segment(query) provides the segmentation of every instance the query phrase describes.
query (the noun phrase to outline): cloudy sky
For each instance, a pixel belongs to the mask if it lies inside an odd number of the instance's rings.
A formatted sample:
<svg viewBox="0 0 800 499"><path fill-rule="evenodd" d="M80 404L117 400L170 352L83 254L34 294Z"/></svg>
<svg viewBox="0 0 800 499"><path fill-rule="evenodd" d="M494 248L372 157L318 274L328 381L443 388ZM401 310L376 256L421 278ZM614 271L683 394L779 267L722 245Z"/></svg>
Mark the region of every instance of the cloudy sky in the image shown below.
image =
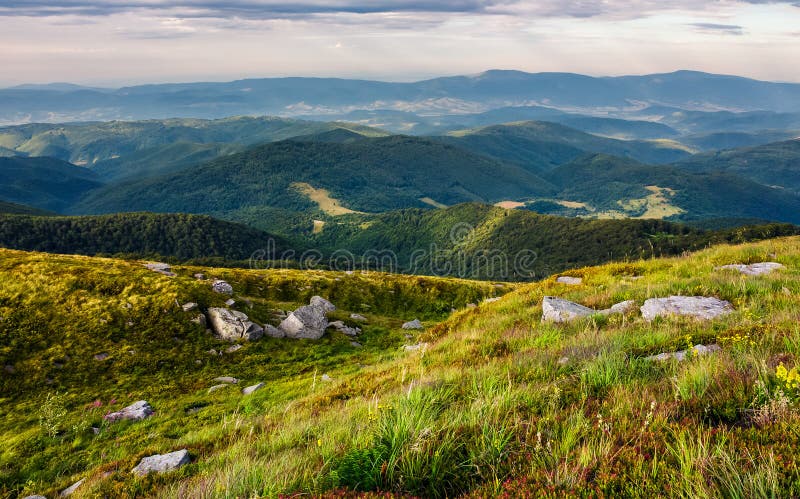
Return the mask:
<svg viewBox="0 0 800 499"><path fill-rule="evenodd" d="M470 74L493 68L537 71L566 71L597 75L639 74L688 69L743 75L763 79L800 82L800 0L552 0L530 1L504 0L302 0L290 3L280 0L2 0L0 8L0 86L60 81L109 86L151 82L212 80L292 75L358 77L405 81L450 74Z"/></svg>

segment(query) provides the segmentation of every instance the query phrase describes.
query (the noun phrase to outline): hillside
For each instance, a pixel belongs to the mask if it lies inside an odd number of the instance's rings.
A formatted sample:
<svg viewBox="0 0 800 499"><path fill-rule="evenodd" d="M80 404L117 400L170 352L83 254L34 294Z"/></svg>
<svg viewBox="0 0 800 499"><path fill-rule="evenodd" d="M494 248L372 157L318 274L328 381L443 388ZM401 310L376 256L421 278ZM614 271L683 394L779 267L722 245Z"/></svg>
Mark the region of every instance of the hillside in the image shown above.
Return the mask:
<svg viewBox="0 0 800 499"><path fill-rule="evenodd" d="M658 166L644 165L632 160L602 155L589 155L552 170L547 177L552 182L562 188L559 195L563 199L587 203L599 211L609 210L609 216L619 213L628 216L644 216L650 218L665 217L693 219L728 217L755 218L800 223L800 198L795 194L761 184L730 172L695 173L683 168L683 164L676 166Z"/></svg>
<svg viewBox="0 0 800 499"><path fill-rule="evenodd" d="M568 286L551 279L519 288L495 302L463 307L500 291L493 285L441 279L399 279L390 275L279 271L229 271L181 267L174 279L146 270L137 264L103 259L2 251L0 278L4 300L0 305L1 383L4 451L0 456L0 490L11 495L44 494L50 497L83 478L76 496L183 497L310 495L347 496L359 491L423 497L556 495L752 497L800 494L797 455L800 393L797 389L800 239L792 238L739 246L722 246L678 258L635 261L574 270L569 275L584 278L580 286ZM230 281L247 314L262 323L275 321L274 311L306 303L312 294L325 295L341 308L333 316L346 320L353 311L367 316L357 348L341 333L329 333L319 341L264 338L231 353L216 354L230 346L203 332L175 303L197 302L203 310L228 298L211 292L209 283L188 277L198 271ZM566 324L540 323L542 296L559 296L599 310L623 300L643 301L676 294L710 296L730 301L733 313L709 322L667 316L648 323L635 309L623 315L591 316ZM192 463L173 473L138 479L129 472L143 456L187 449ZM156 409L145 421L111 423L102 416L143 398ZM721 264L778 261L787 268L757 278L715 268ZM692 346L717 344L720 350L661 363L648 357ZM427 330L404 340L401 322L417 316L426 320ZM240 377L242 383L208 393L214 376ZM242 395L240 388L262 381L267 385L251 395ZM423 341L418 350L399 348ZM450 306L460 310L445 318Z"/></svg>
<svg viewBox="0 0 800 499"><path fill-rule="evenodd" d="M273 249L277 256L292 249L284 239L243 225L218 220L202 215L134 213L81 217L0 215L0 247L54 253L93 255L102 254L111 255L120 254L154 258L165 257L179 261L194 260L224 263L247 260L258 250Z"/></svg>
<svg viewBox="0 0 800 499"><path fill-rule="evenodd" d="M768 185L781 187L800 194L800 139L786 141L747 148L736 149L698 155L679 163L678 167L697 172L725 172L738 175L745 178Z"/></svg>
<svg viewBox="0 0 800 499"><path fill-rule="evenodd" d="M575 159L588 152L601 153L623 157L628 157L647 163L668 163L683 159L690 155L685 146L669 141L656 141L620 140L597 136L555 123L529 121L504 124L451 132L445 137L438 139L448 143L503 160L514 161L533 171L542 172Z"/></svg>
<svg viewBox="0 0 800 499"><path fill-rule="evenodd" d="M0 199L41 209L58 212L75 202L89 191L102 185L98 176L92 172L63 161L51 158L0 157Z"/></svg>
<svg viewBox="0 0 800 499"><path fill-rule="evenodd" d="M10 214L33 215L43 216L50 215L54 215L54 213L24 205L2 201L0 201L0 214Z"/></svg>
<svg viewBox="0 0 800 499"><path fill-rule="evenodd" d="M212 212L260 206L299 210L314 208L317 204L292 185L305 183L316 189L324 189L330 197L340 200L344 207L358 211L371 212L425 205L420 199L428 197L446 205L469 201L499 201L508 197L551 193L551 185L539 177L520 168L426 139L400 136L382 138L367 138L353 142L306 142L291 140L254 147L242 153L227 156L174 174L113 185L96 191L72 208L73 213L102 213L122 211Z"/></svg>

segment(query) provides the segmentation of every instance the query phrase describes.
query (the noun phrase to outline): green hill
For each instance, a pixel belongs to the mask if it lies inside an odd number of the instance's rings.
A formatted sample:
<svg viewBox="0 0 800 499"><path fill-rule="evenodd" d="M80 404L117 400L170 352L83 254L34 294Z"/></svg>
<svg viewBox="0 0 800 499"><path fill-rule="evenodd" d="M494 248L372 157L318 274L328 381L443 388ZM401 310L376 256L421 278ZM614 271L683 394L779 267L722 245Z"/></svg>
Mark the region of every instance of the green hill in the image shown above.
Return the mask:
<svg viewBox="0 0 800 499"><path fill-rule="evenodd" d="M0 157L0 199L52 211L61 211L84 196L90 190L99 187L101 183L97 175L87 169L53 158Z"/></svg>
<svg viewBox="0 0 800 499"><path fill-rule="evenodd" d="M720 171L738 175L766 185L779 186L796 193L800 193L800 139L786 141L747 148L735 149L697 155L678 164L681 168L698 172L711 172Z"/></svg>
<svg viewBox="0 0 800 499"><path fill-rule="evenodd" d="M575 159L586 153L600 153L631 158L647 163L669 163L688 157L690 153L685 146L668 140L655 141L619 140L593 135L560 124L545 122L527 121L452 132L439 140L500 159L514 161L535 172L542 172Z"/></svg>
<svg viewBox="0 0 800 499"><path fill-rule="evenodd" d="M193 260L226 263L247 260L257 250L273 248L278 256L291 248L288 243L283 239L243 225L217 220L207 216L180 214L129 213L113 215L77 217L43 217L16 215L0 215L0 246L7 248L69 254L95 255L100 254L116 254L137 255L141 257L165 257L180 261Z"/></svg>
<svg viewBox="0 0 800 499"><path fill-rule="evenodd" d="M42 494L51 497L81 479L77 497L207 497L354 496L477 497L582 496L771 497L800 495L798 344L800 238L790 238L740 246L720 246L677 258L632 261L570 271L584 280L580 286L565 286L552 279L514 289L498 284L377 274L177 268L174 279L146 270L137 262L0 250L0 380L1 414L0 493L11 496ZM277 310L293 309L318 293L340 307L331 317L350 322L351 312L366 316L357 342L333 330L317 341L264 338L228 353L230 343L219 341L191 320L198 312L183 313L180 303L195 302L201 310L222 305L227 296L211 293L209 282L190 277L195 271L231 282L243 311L258 323L275 323ZM734 312L710 322L672 316L646 321L637 310L647 299L679 294L713 297L729 301ZM543 296L558 296L598 310L629 299L637 306L624 315L594 315L566 324L541 323ZM187 449L192 463L170 473L139 478L130 472L143 457ZM103 416L138 400L148 400L156 412L144 421L111 423ZM748 277L715 267L770 259L787 267L766 276ZM658 363L648 357L697 345L717 345L719 350ZM400 324L417 316L425 321L425 332L402 330ZM209 392L219 376L234 376L241 381ZM261 382L264 387L248 396L240 389Z"/></svg>
<svg viewBox="0 0 800 499"><path fill-rule="evenodd" d="M587 203L599 211L608 210L611 214L620 213L625 216L644 216L650 218L662 218L666 217L691 219L729 217L754 218L800 223L800 196L761 184L729 172L695 173L676 166L657 166L645 165L632 160L602 155L589 155L555 169L546 177L561 188L559 196L563 199Z"/></svg>
<svg viewBox="0 0 800 499"><path fill-rule="evenodd" d="M505 164L458 148L422 138L393 136L382 138L370 138L348 143L283 141L255 147L245 152L224 157L171 175L117 184L97 190L72 209L77 213L93 213L129 211L188 212L216 212L256 206L266 206L297 210L316 208L318 203L307 189L318 189L321 196L340 201L346 209L371 212L426 205L419 199L428 197L440 203L451 204L468 201L495 201L516 197L550 193L552 188L549 183L517 166Z"/></svg>
<svg viewBox="0 0 800 499"><path fill-rule="evenodd" d="M55 213L42 210L24 205L2 201L0 201L0 214L11 214L32 215L45 216L54 215Z"/></svg>

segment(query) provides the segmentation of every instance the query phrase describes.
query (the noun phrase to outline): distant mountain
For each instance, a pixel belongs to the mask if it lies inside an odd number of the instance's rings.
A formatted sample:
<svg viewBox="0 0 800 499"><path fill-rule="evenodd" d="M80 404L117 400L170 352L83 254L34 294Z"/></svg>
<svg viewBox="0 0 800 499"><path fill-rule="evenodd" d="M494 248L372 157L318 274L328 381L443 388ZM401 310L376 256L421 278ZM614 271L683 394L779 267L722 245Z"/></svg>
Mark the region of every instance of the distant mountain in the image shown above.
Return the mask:
<svg viewBox="0 0 800 499"><path fill-rule="evenodd" d="M753 181L772 186L778 186L796 193L800 193L800 139L786 141L747 148L729 150L697 155L678 164L681 168L697 172L725 172L729 174L735 174Z"/></svg>
<svg viewBox="0 0 800 499"><path fill-rule="evenodd" d="M552 186L540 177L518 166L505 163L428 139L402 136L382 138L366 138L351 142L305 142L290 140L262 145L169 175L114 184L97 190L72 208L73 213L104 213L124 211L144 211L205 213L239 209L254 206L267 206L297 210L315 209L327 203L336 209L375 212L425 205L431 201L448 205L468 201L492 202L526 196L552 194Z"/></svg>
<svg viewBox="0 0 800 499"><path fill-rule="evenodd" d="M33 207L57 212L76 202L89 191L102 185L98 176L91 171L57 159L51 158L0 157L0 199Z"/></svg>
<svg viewBox="0 0 800 499"><path fill-rule="evenodd" d="M708 110L800 112L800 84L762 82L744 78L686 71L665 74L599 78L567 73L532 73L492 70L477 75L446 77L410 83L397 83L329 78L288 78L250 79L219 83L192 83L145 85L109 90L29 87L0 90L0 123L17 123L39 121L59 121L167 118L173 116L209 118L246 114L314 115L346 112L356 109L385 109L440 114L473 113L511 106L542 106L575 112L598 111L620 111L647 104L693 110Z"/></svg>
<svg viewBox="0 0 800 499"><path fill-rule="evenodd" d="M24 205L4 201L0 201L0 214L14 214L31 215L44 216L55 215L55 213L39 209Z"/></svg>
<svg viewBox="0 0 800 499"><path fill-rule="evenodd" d="M692 111L673 109L658 110L654 108L650 108L641 112L651 119L668 125L685 134L690 134L716 132L755 132L789 130L800 130L800 112L789 113L785 112L761 111L741 112L720 111L714 112ZM785 109L792 109L794 104L788 102Z"/></svg>
<svg viewBox="0 0 800 499"><path fill-rule="evenodd" d="M555 123L541 122L519 122L451 132L447 136L436 139L479 153L500 159L516 162L535 172L540 173L577 158L588 152L595 152L633 158L643 162L654 163L670 163L690 156L685 146L669 141L625 141L596 136Z"/></svg>
<svg viewBox="0 0 800 499"><path fill-rule="evenodd" d="M559 198L589 204L596 210L608 210L610 215L617 213L621 216L644 216L650 218L682 218L686 219L735 217L800 223L800 197L793 193L761 184L730 172L718 172L714 171L695 173L686 168L665 165L655 166L642 164L633 160L604 155L589 155L554 169L546 178L560 188Z"/></svg>
<svg viewBox="0 0 800 499"><path fill-rule="evenodd" d="M758 146L777 142L781 142L800 137L800 130L794 131L773 131L751 132L717 132L696 134L682 137L677 140L688 146L696 148L701 151L718 151L728 149L733 149Z"/></svg>
<svg viewBox="0 0 800 499"><path fill-rule="evenodd" d="M247 260L256 250L273 248L278 255L291 248L284 239L243 225L214 219L204 215L133 213L99 216L77 217L46 217L15 215L0 215L0 246L7 248L58 253L91 255L102 254L125 254L143 257L171 257L181 260L211 261L216 258L226 261Z"/></svg>

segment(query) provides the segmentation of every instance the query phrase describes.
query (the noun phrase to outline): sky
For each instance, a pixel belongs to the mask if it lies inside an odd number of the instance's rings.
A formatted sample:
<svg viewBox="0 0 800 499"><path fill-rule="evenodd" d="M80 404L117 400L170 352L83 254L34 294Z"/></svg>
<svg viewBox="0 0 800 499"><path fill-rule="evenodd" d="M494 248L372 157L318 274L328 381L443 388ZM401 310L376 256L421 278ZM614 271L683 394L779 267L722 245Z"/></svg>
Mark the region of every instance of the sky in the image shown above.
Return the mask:
<svg viewBox="0 0 800 499"><path fill-rule="evenodd" d="M0 9L0 87L26 83L68 82L109 87L146 83L232 80L241 78L283 76L331 76L406 81L446 75L473 74L490 69L575 72L592 75L650 74L685 69L738 75L767 80L800 82L800 0L553 0L531 1L501 0L302 0L290 3L282 0L1 0Z"/></svg>

